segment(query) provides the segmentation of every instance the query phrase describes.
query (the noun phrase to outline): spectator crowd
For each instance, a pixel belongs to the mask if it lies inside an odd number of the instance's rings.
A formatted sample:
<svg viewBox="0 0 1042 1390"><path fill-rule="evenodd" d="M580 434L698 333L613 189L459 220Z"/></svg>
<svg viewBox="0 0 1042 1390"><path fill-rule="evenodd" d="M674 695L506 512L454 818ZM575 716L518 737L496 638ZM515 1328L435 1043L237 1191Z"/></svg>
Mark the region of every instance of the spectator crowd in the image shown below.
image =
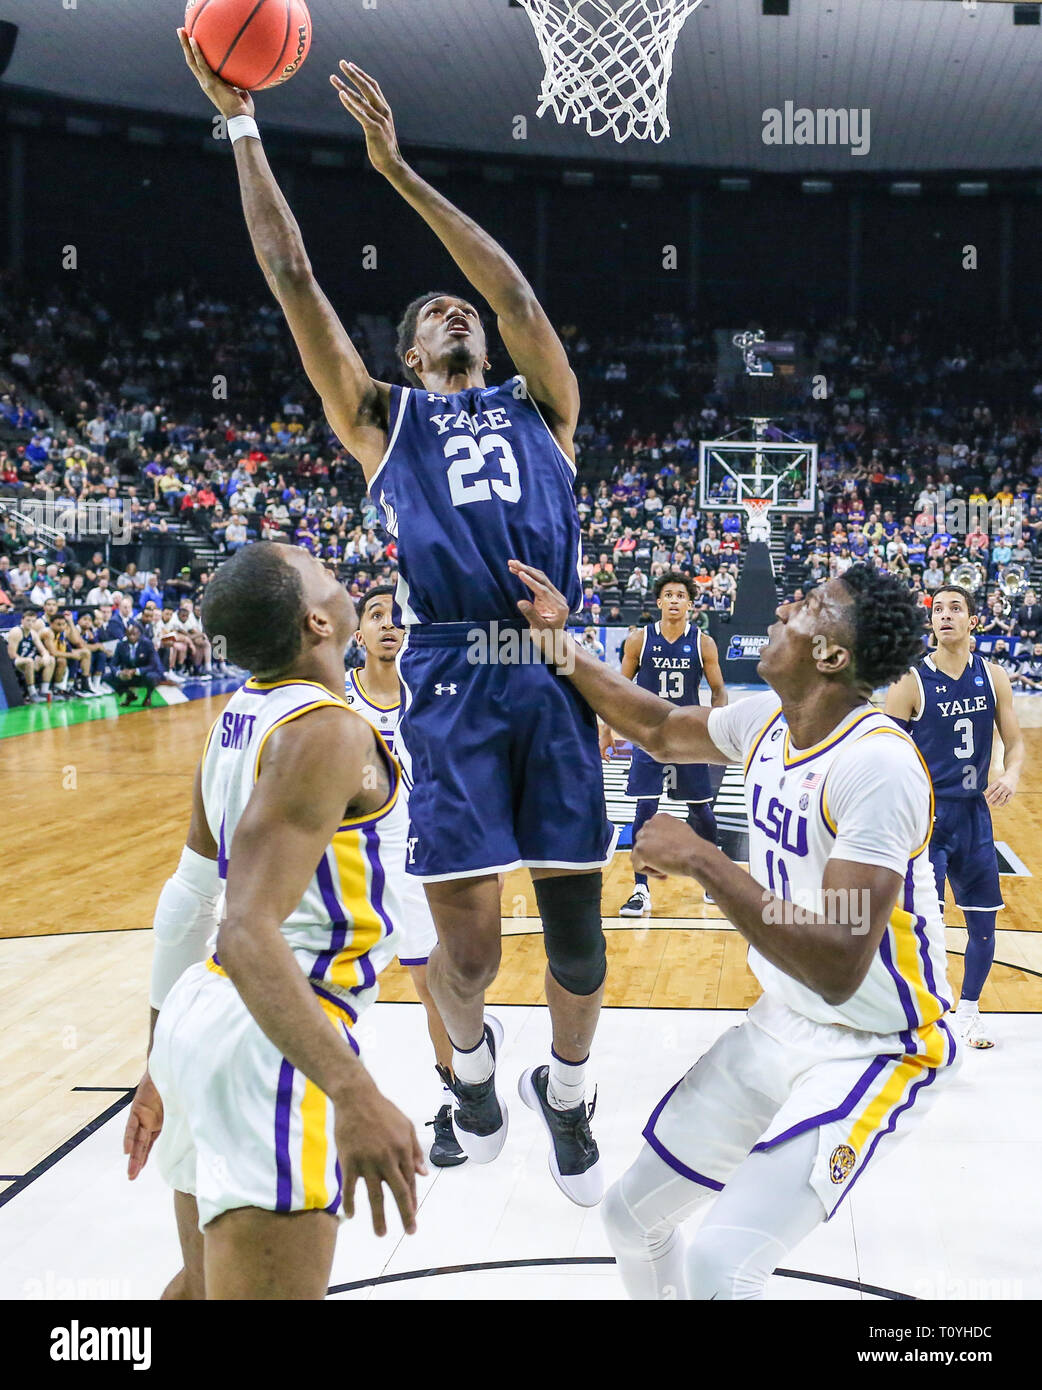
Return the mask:
<svg viewBox="0 0 1042 1390"><path fill-rule="evenodd" d="M97 692L101 680L127 683L128 638L150 681L209 677L223 669L200 630L200 601L214 566L254 539L281 539L304 547L334 569L355 598L396 577L397 548L365 491L360 469L331 433L274 304L233 305L187 288L160 296L145 313L122 315L66 286L43 295L6 281L0 295L0 609L16 624L7 635L33 699ZM795 595L862 560L898 573L927 606L936 586L970 574L983 607L982 634L1028 689L1042 688L1042 610L1033 586L1042 526L1042 332L1027 340L979 331L960 340L945 325L916 319L890 326L845 322L772 331L797 343L801 386L783 421L790 436L818 444L818 504L774 525L780 597ZM576 437L578 502L583 538L581 626L627 625L652 619L654 581L667 570L685 573L697 594L696 620L726 622L733 610L745 540L741 513L699 509L698 444L740 428L742 401L728 386L720 334L671 312L624 333L561 329L582 389L583 409ZM394 377L393 326L386 320L360 317L348 330L375 376ZM509 376L509 363L497 358L493 378Z"/></svg>

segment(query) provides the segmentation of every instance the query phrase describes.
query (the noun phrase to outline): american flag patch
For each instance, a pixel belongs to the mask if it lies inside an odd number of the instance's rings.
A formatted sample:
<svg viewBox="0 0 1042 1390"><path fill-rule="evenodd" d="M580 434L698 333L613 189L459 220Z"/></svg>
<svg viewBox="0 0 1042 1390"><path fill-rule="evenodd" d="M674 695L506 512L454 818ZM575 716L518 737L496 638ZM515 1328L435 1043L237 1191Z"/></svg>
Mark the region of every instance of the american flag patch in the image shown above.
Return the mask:
<svg viewBox="0 0 1042 1390"><path fill-rule="evenodd" d="M803 788L812 789L817 786L822 779L823 774L819 772L812 772L804 778L800 785Z"/></svg>

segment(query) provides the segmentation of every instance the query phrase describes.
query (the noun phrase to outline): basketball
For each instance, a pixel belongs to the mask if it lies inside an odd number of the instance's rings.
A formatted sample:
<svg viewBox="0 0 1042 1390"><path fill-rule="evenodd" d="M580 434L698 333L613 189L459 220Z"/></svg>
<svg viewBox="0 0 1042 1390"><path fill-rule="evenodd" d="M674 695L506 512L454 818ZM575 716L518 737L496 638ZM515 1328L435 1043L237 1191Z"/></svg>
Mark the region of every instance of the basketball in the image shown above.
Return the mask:
<svg viewBox="0 0 1042 1390"><path fill-rule="evenodd" d="M218 76L233 86L249 90L260 90L282 83L294 75L306 59L310 48L312 29L310 14L304 0L188 0L184 23L189 36L196 39L208 64Z"/></svg>

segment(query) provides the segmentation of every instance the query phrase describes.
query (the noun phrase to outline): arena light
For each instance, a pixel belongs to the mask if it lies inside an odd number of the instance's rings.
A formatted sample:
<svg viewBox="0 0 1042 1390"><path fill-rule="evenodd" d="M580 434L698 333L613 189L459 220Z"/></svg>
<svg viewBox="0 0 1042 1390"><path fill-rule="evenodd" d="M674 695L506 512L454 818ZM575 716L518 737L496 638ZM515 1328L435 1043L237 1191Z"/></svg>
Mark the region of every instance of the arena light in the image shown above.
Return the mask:
<svg viewBox="0 0 1042 1390"><path fill-rule="evenodd" d="M563 170L562 175L562 182L566 187L585 188L593 187L594 182L594 174L588 171L572 170Z"/></svg>
<svg viewBox="0 0 1042 1390"><path fill-rule="evenodd" d="M833 192L834 186L832 182L828 180L812 179L803 179L801 182L801 189L804 194L813 195L830 194Z"/></svg>
<svg viewBox="0 0 1042 1390"><path fill-rule="evenodd" d="M918 181L897 181L890 184L889 189L890 193L895 196L919 196L922 192L922 184Z"/></svg>
<svg viewBox="0 0 1042 1390"><path fill-rule="evenodd" d="M127 128L127 140L132 143L154 146L162 146L165 142L165 135L163 131L155 128L132 125Z"/></svg>
<svg viewBox="0 0 1042 1390"><path fill-rule="evenodd" d="M630 186L633 190L653 192L661 190L662 184L661 175L635 173L630 175Z"/></svg>
<svg viewBox="0 0 1042 1390"><path fill-rule="evenodd" d="M504 184L513 183L515 179L515 171L511 166L487 165L482 167L482 176L486 182L497 184Z"/></svg>
<svg viewBox="0 0 1042 1390"><path fill-rule="evenodd" d="M956 184L956 191L959 196L970 197L976 197L987 196L989 189L989 184L986 182L974 182L961 182Z"/></svg>
<svg viewBox="0 0 1042 1390"><path fill-rule="evenodd" d="M751 180L747 178L735 177L722 177L719 181L719 188L721 192L736 193L745 193L750 191L751 187Z"/></svg>

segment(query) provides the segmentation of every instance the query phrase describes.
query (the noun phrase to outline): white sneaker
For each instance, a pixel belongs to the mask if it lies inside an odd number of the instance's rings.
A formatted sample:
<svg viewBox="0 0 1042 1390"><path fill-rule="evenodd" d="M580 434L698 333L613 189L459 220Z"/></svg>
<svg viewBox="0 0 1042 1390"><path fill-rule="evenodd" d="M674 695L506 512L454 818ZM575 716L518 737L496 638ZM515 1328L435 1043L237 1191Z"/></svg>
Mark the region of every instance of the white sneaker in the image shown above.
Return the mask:
<svg viewBox="0 0 1042 1390"><path fill-rule="evenodd" d="M642 884L637 884L632 895L619 909L619 917L641 917L645 915L650 915L652 906L649 888Z"/></svg>
<svg viewBox="0 0 1042 1390"><path fill-rule="evenodd" d="M715 905L715 900L708 891L704 889L704 903L708 905Z"/></svg>
<svg viewBox="0 0 1042 1390"><path fill-rule="evenodd" d="M994 1041L988 1036L990 1029L984 1023L979 1012L975 1010L961 1018L956 1013L956 1022L961 1028L962 1040L969 1046L979 1050L985 1050L994 1047Z"/></svg>

